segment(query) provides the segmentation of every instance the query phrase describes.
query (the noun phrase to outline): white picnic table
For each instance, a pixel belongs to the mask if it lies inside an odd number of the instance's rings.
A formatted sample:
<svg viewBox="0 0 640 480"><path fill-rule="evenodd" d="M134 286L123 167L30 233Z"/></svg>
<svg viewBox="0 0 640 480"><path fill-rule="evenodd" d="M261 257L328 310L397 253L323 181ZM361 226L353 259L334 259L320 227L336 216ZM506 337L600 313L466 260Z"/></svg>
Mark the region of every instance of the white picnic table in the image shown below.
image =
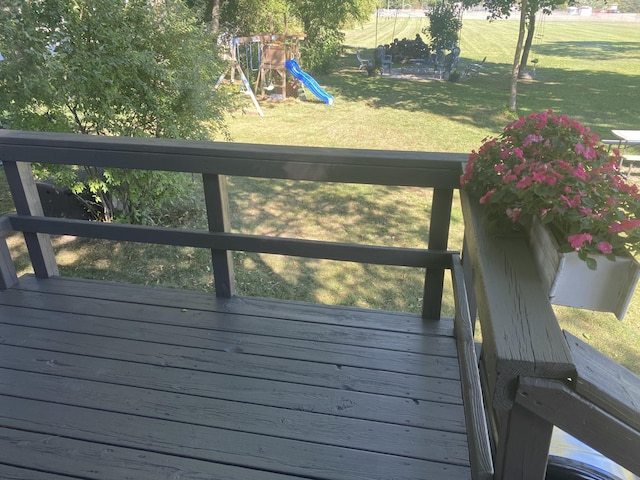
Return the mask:
<svg viewBox="0 0 640 480"><path fill-rule="evenodd" d="M622 169L622 163L626 162L629 167L628 175L630 175L632 167L634 163L640 163L640 155L628 154L626 152L626 148L631 145L640 145L640 130L627 130L613 129L612 133L618 140L618 148L621 149L622 154L622 158L620 166Z"/></svg>

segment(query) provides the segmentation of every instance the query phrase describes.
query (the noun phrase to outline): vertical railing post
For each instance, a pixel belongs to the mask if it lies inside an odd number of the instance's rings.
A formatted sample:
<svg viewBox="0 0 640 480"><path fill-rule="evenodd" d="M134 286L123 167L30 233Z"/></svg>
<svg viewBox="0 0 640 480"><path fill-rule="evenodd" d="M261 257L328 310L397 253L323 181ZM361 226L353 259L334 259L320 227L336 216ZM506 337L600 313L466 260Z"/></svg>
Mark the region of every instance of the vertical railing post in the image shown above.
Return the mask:
<svg viewBox="0 0 640 480"><path fill-rule="evenodd" d="M16 210L19 215L38 216L44 216L42 205L31 169L31 164L27 162L16 162L3 159L5 172ZM40 278L46 278L59 275L58 268L50 238L47 234L25 232L24 236L35 275Z"/></svg>
<svg viewBox="0 0 640 480"><path fill-rule="evenodd" d="M0 291L10 288L17 283L17 276L15 268L5 237L12 231L8 217L2 217L0 220Z"/></svg>
<svg viewBox="0 0 640 480"><path fill-rule="evenodd" d="M477 313L477 304L475 294L473 276L473 269L471 260L468 256L468 247L466 235L463 236L462 257L462 262L465 284L467 287L467 292L468 302L472 325L473 332L475 333Z"/></svg>
<svg viewBox="0 0 640 480"><path fill-rule="evenodd" d="M511 409L499 415L499 427L495 460L495 480L545 480L553 425L521 406L514 403Z"/></svg>
<svg viewBox="0 0 640 480"><path fill-rule="evenodd" d="M435 188L433 194L433 198L431 210L431 219L430 223L428 248L431 250L446 250L448 246L448 239L451 220L451 215L453 195L453 190L445 188ZM427 268L424 287L422 317L426 319L439 319L441 315L443 288L445 268L432 269Z"/></svg>
<svg viewBox="0 0 640 480"><path fill-rule="evenodd" d="M206 207L209 231L216 232L230 232L230 222L227 187L226 177L224 175L210 174L203 174L203 181ZM211 249L216 296L229 298L235 294L235 278L232 257L232 252L224 250Z"/></svg>

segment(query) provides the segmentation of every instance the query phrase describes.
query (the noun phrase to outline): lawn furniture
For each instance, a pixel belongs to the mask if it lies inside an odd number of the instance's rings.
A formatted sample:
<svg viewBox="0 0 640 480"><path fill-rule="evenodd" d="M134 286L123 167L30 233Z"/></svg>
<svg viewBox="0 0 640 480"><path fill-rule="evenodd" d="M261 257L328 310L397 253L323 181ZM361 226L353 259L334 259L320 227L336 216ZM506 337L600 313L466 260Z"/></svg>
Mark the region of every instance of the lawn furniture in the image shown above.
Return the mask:
<svg viewBox="0 0 640 480"><path fill-rule="evenodd" d="M613 142L617 141L617 145L622 155L620 163L620 170L625 162L628 166L627 176L631 175L633 165L640 162L640 155L630 154L626 153L627 147L631 146L640 145L640 130L623 130L615 129L611 131L616 138Z"/></svg>
<svg viewBox="0 0 640 480"><path fill-rule="evenodd" d="M23 233L34 273L18 276L6 241L0 243L0 478L183 479L215 478L273 480L312 479L544 479L551 428L555 423L638 474L640 440L638 378L562 333L543 290L525 238L494 238L487 234L480 209L456 186L466 154L361 150L87 136L0 130L0 153L17 211L0 219L0 240L16 231ZM360 245L231 232L226 176L423 187L432 200L424 248ZM183 171L202 178L209 229L199 230L105 223L44 217L29 162ZM237 296L232 254L236 250L425 269L423 312L416 314ZM210 293L132 285L61 276L50 235L63 235L211 249L215 291ZM455 198L460 195L465 223L464 252L449 250L448 234ZM445 274L451 277L455 313L451 319L441 316ZM472 327L480 319L483 341L479 362Z"/></svg>

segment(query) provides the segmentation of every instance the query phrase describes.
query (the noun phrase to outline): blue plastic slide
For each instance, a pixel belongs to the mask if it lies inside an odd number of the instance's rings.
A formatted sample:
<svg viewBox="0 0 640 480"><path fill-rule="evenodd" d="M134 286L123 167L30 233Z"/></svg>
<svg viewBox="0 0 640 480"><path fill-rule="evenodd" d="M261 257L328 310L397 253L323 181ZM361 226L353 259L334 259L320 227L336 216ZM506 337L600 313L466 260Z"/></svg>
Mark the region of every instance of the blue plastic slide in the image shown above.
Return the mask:
<svg viewBox="0 0 640 480"><path fill-rule="evenodd" d="M323 101L328 105L332 105L334 102L334 97L326 92L309 74L303 71L295 60L287 60L285 64L290 73L298 80L302 82L316 97Z"/></svg>

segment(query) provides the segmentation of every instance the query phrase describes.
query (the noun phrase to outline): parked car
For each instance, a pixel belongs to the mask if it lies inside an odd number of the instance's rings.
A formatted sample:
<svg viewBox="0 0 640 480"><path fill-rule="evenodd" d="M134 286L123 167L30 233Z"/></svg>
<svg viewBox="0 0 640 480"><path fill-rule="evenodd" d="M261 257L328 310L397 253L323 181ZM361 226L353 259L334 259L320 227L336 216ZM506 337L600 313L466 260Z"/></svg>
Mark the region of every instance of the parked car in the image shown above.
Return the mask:
<svg viewBox="0 0 640 480"><path fill-rule="evenodd" d="M640 478L591 448L560 429L554 427L547 470L546 480L640 480Z"/></svg>

